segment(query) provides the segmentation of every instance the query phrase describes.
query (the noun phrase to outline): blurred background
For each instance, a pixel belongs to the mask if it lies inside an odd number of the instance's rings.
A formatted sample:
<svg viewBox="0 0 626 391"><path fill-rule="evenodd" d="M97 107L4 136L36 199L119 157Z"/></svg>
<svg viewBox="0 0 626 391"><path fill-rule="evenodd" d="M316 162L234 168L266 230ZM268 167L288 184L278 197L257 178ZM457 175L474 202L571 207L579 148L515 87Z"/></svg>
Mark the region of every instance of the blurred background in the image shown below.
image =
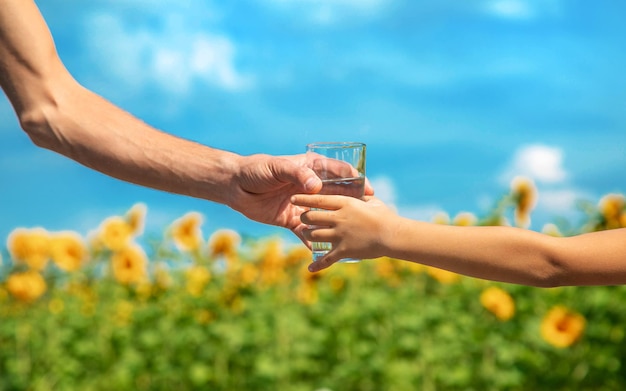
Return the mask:
<svg viewBox="0 0 626 391"><path fill-rule="evenodd" d="M623 49L625 4L619 1L587 2L579 0L479 0L468 2L441 0L250 0L234 1L50 0L39 2L65 64L81 83L157 128L208 145L240 153L294 154L303 152L306 143L317 141L362 141L368 144L368 174L380 198L395 205L401 215L428 220L438 211L483 213L493 207L516 174L531 177L538 186L539 200L531 229L560 217L576 220L576 200L596 201L607 192L626 193L626 53ZM91 231L108 215L122 214L138 201L148 205L147 231L158 231L188 210L197 210L205 216L204 231L227 227L252 236L275 234L291 237L288 231L251 222L224 206L127 184L90 170L52 152L36 148L21 130L7 100L0 98L0 237L4 239L13 228L42 226L50 230Z"/></svg>

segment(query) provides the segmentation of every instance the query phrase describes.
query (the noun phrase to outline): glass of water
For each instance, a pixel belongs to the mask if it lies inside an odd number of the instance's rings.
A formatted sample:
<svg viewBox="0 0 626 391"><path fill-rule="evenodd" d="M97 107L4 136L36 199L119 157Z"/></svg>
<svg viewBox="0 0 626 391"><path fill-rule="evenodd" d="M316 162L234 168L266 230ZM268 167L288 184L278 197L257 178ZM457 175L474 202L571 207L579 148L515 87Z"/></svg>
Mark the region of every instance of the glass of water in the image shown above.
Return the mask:
<svg viewBox="0 0 626 391"><path fill-rule="evenodd" d="M359 198L363 197L364 193L366 158L366 144L359 142L319 142L306 145L307 166L314 170L323 183L323 187L319 194L344 195ZM323 242L313 242L312 247L313 261L316 261L331 250L331 243ZM359 259L341 259L339 262L358 262Z"/></svg>

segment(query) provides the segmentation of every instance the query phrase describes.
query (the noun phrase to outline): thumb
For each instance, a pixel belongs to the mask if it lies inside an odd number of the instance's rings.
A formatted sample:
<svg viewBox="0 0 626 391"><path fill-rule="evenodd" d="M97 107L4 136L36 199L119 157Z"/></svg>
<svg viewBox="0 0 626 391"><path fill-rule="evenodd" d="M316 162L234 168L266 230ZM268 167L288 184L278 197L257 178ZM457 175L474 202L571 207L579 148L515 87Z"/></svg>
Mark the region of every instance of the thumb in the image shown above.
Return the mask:
<svg viewBox="0 0 626 391"><path fill-rule="evenodd" d="M322 188L322 180L317 176L313 170L307 167L300 166L287 159L276 159L271 162L270 168L274 177L280 181L294 184L299 186L301 190L307 193L318 193Z"/></svg>

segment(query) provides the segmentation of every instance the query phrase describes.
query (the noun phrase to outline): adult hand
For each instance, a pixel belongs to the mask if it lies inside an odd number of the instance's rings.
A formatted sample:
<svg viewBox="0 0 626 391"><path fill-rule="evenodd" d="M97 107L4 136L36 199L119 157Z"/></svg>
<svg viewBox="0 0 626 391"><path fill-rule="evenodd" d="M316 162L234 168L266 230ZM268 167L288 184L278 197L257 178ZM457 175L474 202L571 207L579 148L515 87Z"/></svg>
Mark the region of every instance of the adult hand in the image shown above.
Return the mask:
<svg viewBox="0 0 626 391"><path fill-rule="evenodd" d="M313 194L322 190L322 182L311 168L307 167L307 159L305 154L289 156L274 156L262 154L253 155L240 157L239 168L234 177L235 184L232 186L233 192L229 197L228 205L251 219L259 222L288 228L310 248L310 243L305 239L302 233L307 226L301 222L300 215L308 209L290 203L290 197L295 194L302 193ZM366 181L365 193L369 195L373 194L373 187Z"/></svg>

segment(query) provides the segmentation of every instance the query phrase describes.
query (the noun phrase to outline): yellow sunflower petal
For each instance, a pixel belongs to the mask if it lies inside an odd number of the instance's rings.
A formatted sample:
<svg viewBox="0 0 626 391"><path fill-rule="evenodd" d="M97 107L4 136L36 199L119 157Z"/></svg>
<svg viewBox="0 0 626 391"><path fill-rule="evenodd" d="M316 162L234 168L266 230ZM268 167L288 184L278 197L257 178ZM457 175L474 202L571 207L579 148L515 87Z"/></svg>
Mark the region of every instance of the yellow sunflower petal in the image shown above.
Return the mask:
<svg viewBox="0 0 626 391"><path fill-rule="evenodd" d="M564 348L570 346L582 337L585 327L585 318L581 315L562 306L556 306L549 311L543 319L541 323L541 335L544 340L554 346L560 348Z"/></svg>

